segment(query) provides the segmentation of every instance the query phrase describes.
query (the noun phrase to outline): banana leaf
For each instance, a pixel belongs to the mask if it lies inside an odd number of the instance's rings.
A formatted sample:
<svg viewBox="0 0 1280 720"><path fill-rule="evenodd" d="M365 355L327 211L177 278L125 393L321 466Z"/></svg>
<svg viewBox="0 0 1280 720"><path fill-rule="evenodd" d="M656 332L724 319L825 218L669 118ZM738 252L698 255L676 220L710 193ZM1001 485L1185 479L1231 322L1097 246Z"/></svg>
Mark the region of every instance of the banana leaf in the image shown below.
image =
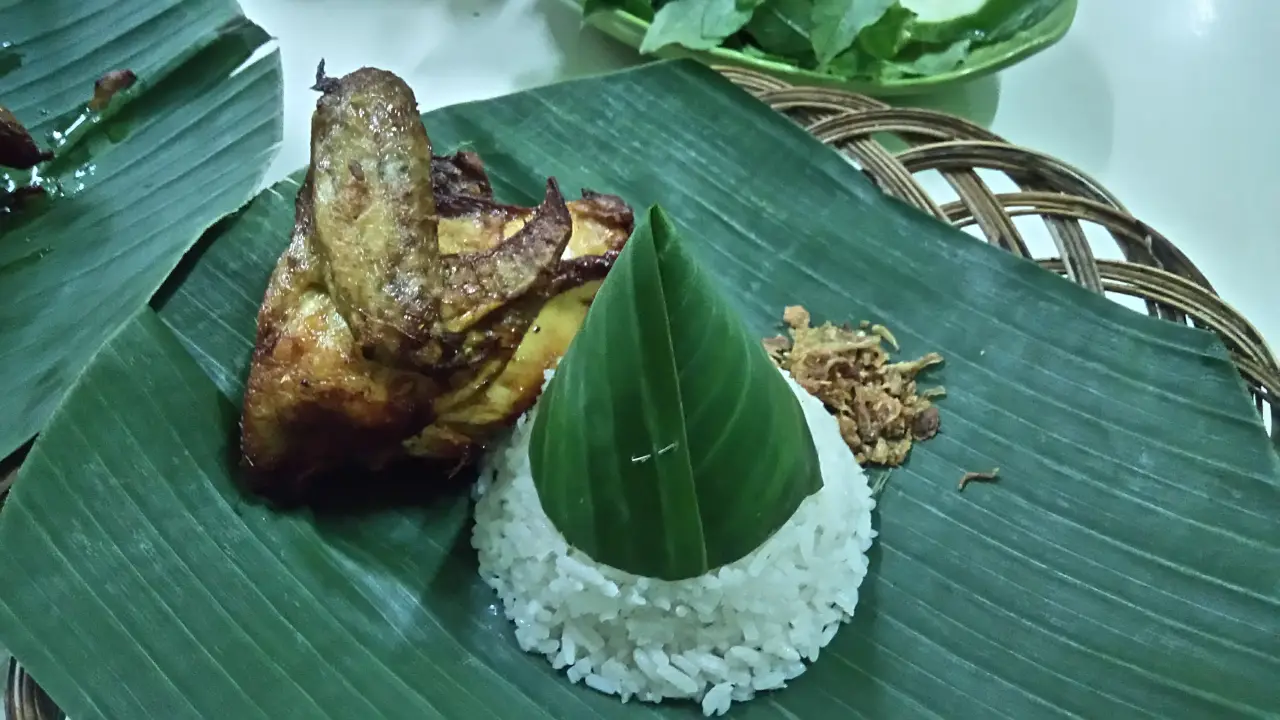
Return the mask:
<svg viewBox="0 0 1280 720"><path fill-rule="evenodd" d="M11 213L0 213L0 397L5 397L6 421L0 425L0 457L7 456L40 430L95 351L144 305L203 231L220 217L240 207L256 191L281 135L280 63L275 52L244 64L268 40L265 32L242 17L235 0L20 0L0 3L0 101L56 156L33 176L12 172L0 177L0 189L40 182L47 194ZM115 96L101 113L87 108L100 76L115 70L131 70L137 84Z"/></svg>
<svg viewBox="0 0 1280 720"><path fill-rule="evenodd" d="M881 322L893 330L908 356L940 351L947 363L929 379L946 385L941 435L915 448L907 465L892 473L876 514L879 532L855 617L792 686L730 710L738 718L1142 717L1233 718L1273 716L1280 708L1280 463L1220 340L1207 333L1140 316L885 197L846 160L699 64L663 63L435 111L424 117L439 152L466 144L484 157L502 200L535 203L549 174L565 185L619 193L639 209L659 201L683 230L689 248L756 332L773 335L783 305L802 303L819 319ZM73 717L244 717L566 718L695 717L693 704L627 705L565 681L543 659L519 652L497 600L476 575L464 493L416 506L351 513L270 511L242 496L232 483L237 412L257 301L290 228L296 177L268 190L211 234L152 305L124 327L88 367L36 443L0 521L0 638ZM964 472L1000 467L999 482L956 488Z"/></svg>

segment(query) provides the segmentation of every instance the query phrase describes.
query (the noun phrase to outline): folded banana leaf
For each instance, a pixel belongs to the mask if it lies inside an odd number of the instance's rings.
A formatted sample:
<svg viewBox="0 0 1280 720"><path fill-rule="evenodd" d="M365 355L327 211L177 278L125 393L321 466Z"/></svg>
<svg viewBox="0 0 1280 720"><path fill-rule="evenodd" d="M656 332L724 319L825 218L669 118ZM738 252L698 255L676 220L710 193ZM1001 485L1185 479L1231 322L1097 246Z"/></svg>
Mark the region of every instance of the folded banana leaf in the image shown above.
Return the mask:
<svg viewBox="0 0 1280 720"><path fill-rule="evenodd" d="M638 209L660 201L737 310L761 336L774 334L784 304L804 304L820 322L871 320L893 329L907 356L939 351L947 363L929 379L947 387L941 432L890 477L877 514L879 532L854 619L797 682L729 711L737 718L1145 717L1234 718L1275 716L1280 704L1280 463L1220 341L1210 334L1140 316L887 198L844 158L698 64L665 63L435 111L424 116L438 153L465 146L484 158L499 200L533 206L550 175L566 187L617 193ZM420 506L350 514L273 512L244 498L233 484L237 413L262 289L290 231L298 175L264 192L246 210L220 224L156 299L97 354L36 443L0 520L0 638L73 717L558 718L695 717L696 706L627 704L569 683L542 659L520 652L494 595L477 577L464 494L446 494ZM956 489L963 474L999 466L999 481Z"/></svg>

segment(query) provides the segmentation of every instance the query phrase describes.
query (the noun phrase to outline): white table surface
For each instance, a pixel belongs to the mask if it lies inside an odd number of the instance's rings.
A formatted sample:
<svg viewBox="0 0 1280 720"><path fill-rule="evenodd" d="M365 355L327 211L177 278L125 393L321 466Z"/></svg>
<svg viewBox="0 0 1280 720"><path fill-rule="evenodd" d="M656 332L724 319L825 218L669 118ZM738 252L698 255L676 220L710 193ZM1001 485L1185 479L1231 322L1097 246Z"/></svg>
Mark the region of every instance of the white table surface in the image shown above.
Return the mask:
<svg viewBox="0 0 1280 720"><path fill-rule="evenodd" d="M1196 263L1225 298L1253 321L1273 344L1280 344L1280 319L1270 295L1280 267L1280 244L1272 213L1280 203L1280 136L1274 122L1280 99L1270 71L1280 60L1275 30L1280 29L1280 3L1275 0L1081 0L1077 21L1069 35L1055 47L975 87L927 102L983 122L1008 140L1052 154L1100 180L1136 215L1170 238ZM334 74L370 64L396 72L411 82L423 110L463 101L491 97L569 77L621 67L639 61L638 55L588 27L558 0L240 0L247 14L279 39L285 74L285 140L271 180L306 162L308 119L315 97L310 90L317 60L323 56ZM1101 257L1121 257L1108 243L1097 246ZM1055 254L1045 238L1040 254Z"/></svg>

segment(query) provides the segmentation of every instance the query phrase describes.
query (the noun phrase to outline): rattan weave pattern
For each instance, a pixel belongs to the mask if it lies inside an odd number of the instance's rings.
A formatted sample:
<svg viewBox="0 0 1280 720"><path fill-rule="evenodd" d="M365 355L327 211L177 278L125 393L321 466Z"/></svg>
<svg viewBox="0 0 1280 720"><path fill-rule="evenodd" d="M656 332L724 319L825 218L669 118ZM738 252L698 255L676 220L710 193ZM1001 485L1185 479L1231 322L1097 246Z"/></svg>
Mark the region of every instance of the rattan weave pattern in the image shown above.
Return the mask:
<svg viewBox="0 0 1280 720"><path fill-rule="evenodd" d="M722 67L718 71L803 127L820 140L848 154L885 192L960 227L975 226L987 241L1017 255L1031 259L1094 292L1129 296L1143 300L1150 315L1216 332L1225 342L1251 391L1260 412L1269 417L1273 436L1280 440L1280 365L1257 329L1219 297L1209 281L1172 242L1133 215L1113 194L1081 171L1048 155L1012 144L968 120L929 110L892 107L879 100L828 89L792 86L775 78L736 68ZM1014 219L1030 216L1042 218L1057 249L1057 257L1034 258ZM1088 224L1104 228L1120 249L1124 261L1098 259L1084 230ZM938 203L917 179L925 171L939 171L959 199ZM1001 171L1020 189L1016 192L994 192L978 171ZM898 138L906 149L894 149L882 140L886 135Z"/></svg>

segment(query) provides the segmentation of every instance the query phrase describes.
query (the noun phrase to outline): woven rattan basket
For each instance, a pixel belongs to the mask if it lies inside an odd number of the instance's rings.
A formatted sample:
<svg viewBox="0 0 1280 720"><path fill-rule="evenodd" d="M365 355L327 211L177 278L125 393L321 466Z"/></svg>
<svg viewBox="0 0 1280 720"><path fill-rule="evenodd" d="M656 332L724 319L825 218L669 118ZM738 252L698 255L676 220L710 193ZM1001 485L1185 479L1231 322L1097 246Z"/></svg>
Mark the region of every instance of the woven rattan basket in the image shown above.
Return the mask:
<svg viewBox="0 0 1280 720"><path fill-rule="evenodd" d="M973 123L939 112L891 107L875 99L834 90L794 86L751 71L724 67L716 69L781 113L795 120L821 141L847 153L885 192L960 227L976 227L988 242L1024 257L1033 257L1013 218L1030 216L1043 218L1060 256L1036 259L1043 267L1059 273L1093 291L1133 297L1144 301L1148 314L1217 332L1228 346L1261 411L1270 421L1273 437L1280 439L1280 367L1258 331L1241 315L1221 300L1201 272L1167 239L1135 217L1103 187L1071 166L1035 151L1015 146ZM53 720L64 716L28 675L11 662L5 699L10 720ZM1105 229L1118 245L1126 261L1097 259L1084 232L1089 224ZM915 178L919 173L938 170L960 199L939 205ZM978 170L1002 171L1020 190L998 194L978 175ZM907 149L890 150L881 138L895 136Z"/></svg>

